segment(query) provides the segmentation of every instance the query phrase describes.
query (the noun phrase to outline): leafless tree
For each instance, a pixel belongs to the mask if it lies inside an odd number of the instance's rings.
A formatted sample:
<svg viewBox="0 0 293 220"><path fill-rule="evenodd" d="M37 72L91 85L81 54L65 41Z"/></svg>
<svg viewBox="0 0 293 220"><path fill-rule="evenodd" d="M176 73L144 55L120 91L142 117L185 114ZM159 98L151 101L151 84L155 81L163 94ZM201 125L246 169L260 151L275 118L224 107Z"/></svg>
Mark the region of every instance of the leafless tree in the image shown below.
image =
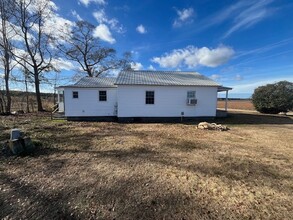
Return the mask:
<svg viewBox="0 0 293 220"><path fill-rule="evenodd" d="M11 73L12 70L14 66L12 63L12 48L13 48L12 44L13 38L15 35L14 31L11 26L11 21L12 17L11 12L12 12L15 1L11 0L0 0L0 23L1 21L0 28L0 57L3 70L4 73L5 93L6 100L5 105L5 112L10 114L11 110L11 97L9 85L9 81Z"/></svg>
<svg viewBox="0 0 293 220"><path fill-rule="evenodd" d="M54 38L50 32L46 29L45 25L46 19L49 19L54 10L52 0L17 0L14 10L14 19L15 31L20 39L14 52L14 55L19 65L23 66L33 78L34 82L38 111L43 111L40 89L40 84L44 77L44 73L54 70L53 64L52 63L53 55L52 55Z"/></svg>
<svg viewBox="0 0 293 220"><path fill-rule="evenodd" d="M72 27L70 39L66 39L59 45L59 49L65 54L66 58L79 64L83 72L84 72L90 77L97 77L101 74L109 71L114 69L123 68L129 63L130 57L130 53L125 53L123 59L118 59L116 56L116 50L109 47L103 46L98 38L94 37L93 33L95 27L87 21L78 21Z"/></svg>

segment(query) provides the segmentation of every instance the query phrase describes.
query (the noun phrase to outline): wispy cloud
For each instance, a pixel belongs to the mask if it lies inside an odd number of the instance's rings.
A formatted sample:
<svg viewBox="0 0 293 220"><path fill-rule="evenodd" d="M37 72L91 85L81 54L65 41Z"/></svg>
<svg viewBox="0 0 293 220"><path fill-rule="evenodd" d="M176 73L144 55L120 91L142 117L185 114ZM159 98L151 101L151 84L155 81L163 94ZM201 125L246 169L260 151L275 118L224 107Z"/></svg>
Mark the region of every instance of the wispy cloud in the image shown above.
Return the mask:
<svg viewBox="0 0 293 220"><path fill-rule="evenodd" d="M179 27L186 23L189 23L193 22L194 13L194 9L192 8L186 8L188 9L184 9L180 10L176 9L177 15L177 17L173 23L173 27Z"/></svg>
<svg viewBox="0 0 293 220"><path fill-rule="evenodd" d="M276 10L270 5L277 0L241 0L227 7L226 7L206 18L198 24L196 31L201 31L210 27L221 24L225 22L230 24L230 28L223 34L223 38L226 38L232 34L237 31L243 30L253 26L268 17L272 15Z"/></svg>
<svg viewBox="0 0 293 220"><path fill-rule="evenodd" d="M214 74L210 76L210 78L216 81L216 80L220 80L222 77L221 76L217 74Z"/></svg>
<svg viewBox="0 0 293 220"><path fill-rule="evenodd" d="M237 81L239 81L243 80L243 76L242 76L239 74L238 74L233 78Z"/></svg>
<svg viewBox="0 0 293 220"><path fill-rule="evenodd" d="M258 48L250 49L252 50L242 51L238 51L237 55L233 58L238 58L243 56L252 55L260 54L265 53L269 51L273 50L291 43L293 42L293 37L291 38L283 39L283 40L266 45Z"/></svg>
<svg viewBox="0 0 293 220"><path fill-rule="evenodd" d="M78 0L79 2L80 3L87 7L90 3L95 3L101 5L105 5L106 3L106 1L104 0Z"/></svg>
<svg viewBox="0 0 293 220"><path fill-rule="evenodd" d="M83 20L79 14L74 10L71 10L71 12L72 16L76 18L78 21L82 21Z"/></svg>
<svg viewBox="0 0 293 220"><path fill-rule="evenodd" d="M255 80L252 82L246 82L242 84L234 85L233 88L233 93L253 93L254 89L258 88L257 87L272 83L274 83L285 80L289 81L293 81L293 77L279 76L281 77L270 78L265 80L261 79Z"/></svg>
<svg viewBox="0 0 293 220"><path fill-rule="evenodd" d="M96 19L99 24L104 24L109 25L110 28L115 31L119 33L124 33L125 31L122 25L120 25L119 21L115 18L108 18L108 16L106 14L104 9L103 9L93 12L93 15L95 19Z"/></svg>
<svg viewBox="0 0 293 220"><path fill-rule="evenodd" d="M224 34L224 38L228 37L230 35L236 31L248 28L254 25L262 20L272 14L274 10L268 6L275 0L263 0L261 1L251 1L252 4L247 7L241 12L234 17L232 27Z"/></svg>

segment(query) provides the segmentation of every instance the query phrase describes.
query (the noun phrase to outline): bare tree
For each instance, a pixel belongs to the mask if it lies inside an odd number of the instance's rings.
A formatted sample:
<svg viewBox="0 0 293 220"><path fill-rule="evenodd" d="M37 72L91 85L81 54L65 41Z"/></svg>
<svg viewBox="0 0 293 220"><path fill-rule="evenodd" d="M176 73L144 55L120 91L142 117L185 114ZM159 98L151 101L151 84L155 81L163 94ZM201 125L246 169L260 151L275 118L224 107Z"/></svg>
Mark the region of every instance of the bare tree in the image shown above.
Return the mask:
<svg viewBox="0 0 293 220"><path fill-rule="evenodd" d="M94 31L94 26L86 21L77 21L74 26L72 26L71 35L71 39L64 39L63 44L59 44L59 48L65 55L69 60L76 62L79 64L83 72L84 72L90 77L98 77L102 73L106 73L107 71L119 68L124 68L129 62L130 57L130 53L125 53L123 59L118 59L116 56L116 50L112 48L103 46L98 38L94 37L93 33Z"/></svg>
<svg viewBox="0 0 293 220"><path fill-rule="evenodd" d="M46 20L49 20L54 10L54 3L50 0L18 0L14 9L15 30L17 34L21 39L16 46L14 54L19 65L23 66L33 78L34 82L38 111L43 111L40 89L40 84L44 77L44 73L55 69L52 64L53 55L52 54L53 48L52 44L54 40L51 33L46 29L45 24Z"/></svg>
<svg viewBox="0 0 293 220"><path fill-rule="evenodd" d="M11 26L11 19L12 17L11 12L13 8L15 2L12 0L0 0L0 18L1 22L0 27L0 56L1 62L3 66L2 67L4 71L5 94L6 98L5 107L5 112L10 114L11 110L11 97L9 85L9 81L12 69L13 69L12 58L12 44L13 38L15 35L14 31Z"/></svg>

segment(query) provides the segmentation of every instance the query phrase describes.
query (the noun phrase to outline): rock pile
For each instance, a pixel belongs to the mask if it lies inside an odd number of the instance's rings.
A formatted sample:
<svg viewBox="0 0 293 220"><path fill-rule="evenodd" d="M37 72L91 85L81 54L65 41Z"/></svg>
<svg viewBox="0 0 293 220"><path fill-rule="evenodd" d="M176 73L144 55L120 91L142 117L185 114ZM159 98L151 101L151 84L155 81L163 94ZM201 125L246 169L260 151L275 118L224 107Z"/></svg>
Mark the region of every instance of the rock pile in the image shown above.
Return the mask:
<svg viewBox="0 0 293 220"><path fill-rule="evenodd" d="M197 126L198 129L209 130L215 130L224 131L231 130L228 127L220 124L212 123L204 122L200 122Z"/></svg>

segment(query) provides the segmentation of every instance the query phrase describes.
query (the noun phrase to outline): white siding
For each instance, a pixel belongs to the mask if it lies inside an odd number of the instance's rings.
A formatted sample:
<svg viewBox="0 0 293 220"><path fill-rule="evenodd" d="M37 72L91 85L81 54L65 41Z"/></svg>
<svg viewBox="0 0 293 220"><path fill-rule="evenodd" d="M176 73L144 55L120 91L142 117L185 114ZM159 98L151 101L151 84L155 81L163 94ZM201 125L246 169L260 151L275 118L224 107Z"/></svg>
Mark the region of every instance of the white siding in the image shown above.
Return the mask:
<svg viewBox="0 0 293 220"><path fill-rule="evenodd" d="M64 88L65 114L66 117L72 117L76 116L79 117L102 116L115 116L115 106L117 102L117 88ZM107 101L99 101L99 90L107 91ZM78 92L78 98L76 99L73 98L72 94L73 90Z"/></svg>
<svg viewBox="0 0 293 220"><path fill-rule="evenodd" d="M64 90L63 89L59 89L58 92L58 112L63 113L64 111L64 104L63 100L64 98L64 94L63 96ZM62 100L61 97L60 96L62 96Z"/></svg>
<svg viewBox="0 0 293 220"><path fill-rule="evenodd" d="M181 86L131 86L119 85L117 93L118 101L118 117L180 117L182 112L184 112L184 116L187 117L216 116L217 96L217 87L203 87ZM194 106L190 106L186 105L187 95L187 91L193 91L196 90L196 96L198 103ZM155 104L145 104L145 91L155 91Z"/></svg>

